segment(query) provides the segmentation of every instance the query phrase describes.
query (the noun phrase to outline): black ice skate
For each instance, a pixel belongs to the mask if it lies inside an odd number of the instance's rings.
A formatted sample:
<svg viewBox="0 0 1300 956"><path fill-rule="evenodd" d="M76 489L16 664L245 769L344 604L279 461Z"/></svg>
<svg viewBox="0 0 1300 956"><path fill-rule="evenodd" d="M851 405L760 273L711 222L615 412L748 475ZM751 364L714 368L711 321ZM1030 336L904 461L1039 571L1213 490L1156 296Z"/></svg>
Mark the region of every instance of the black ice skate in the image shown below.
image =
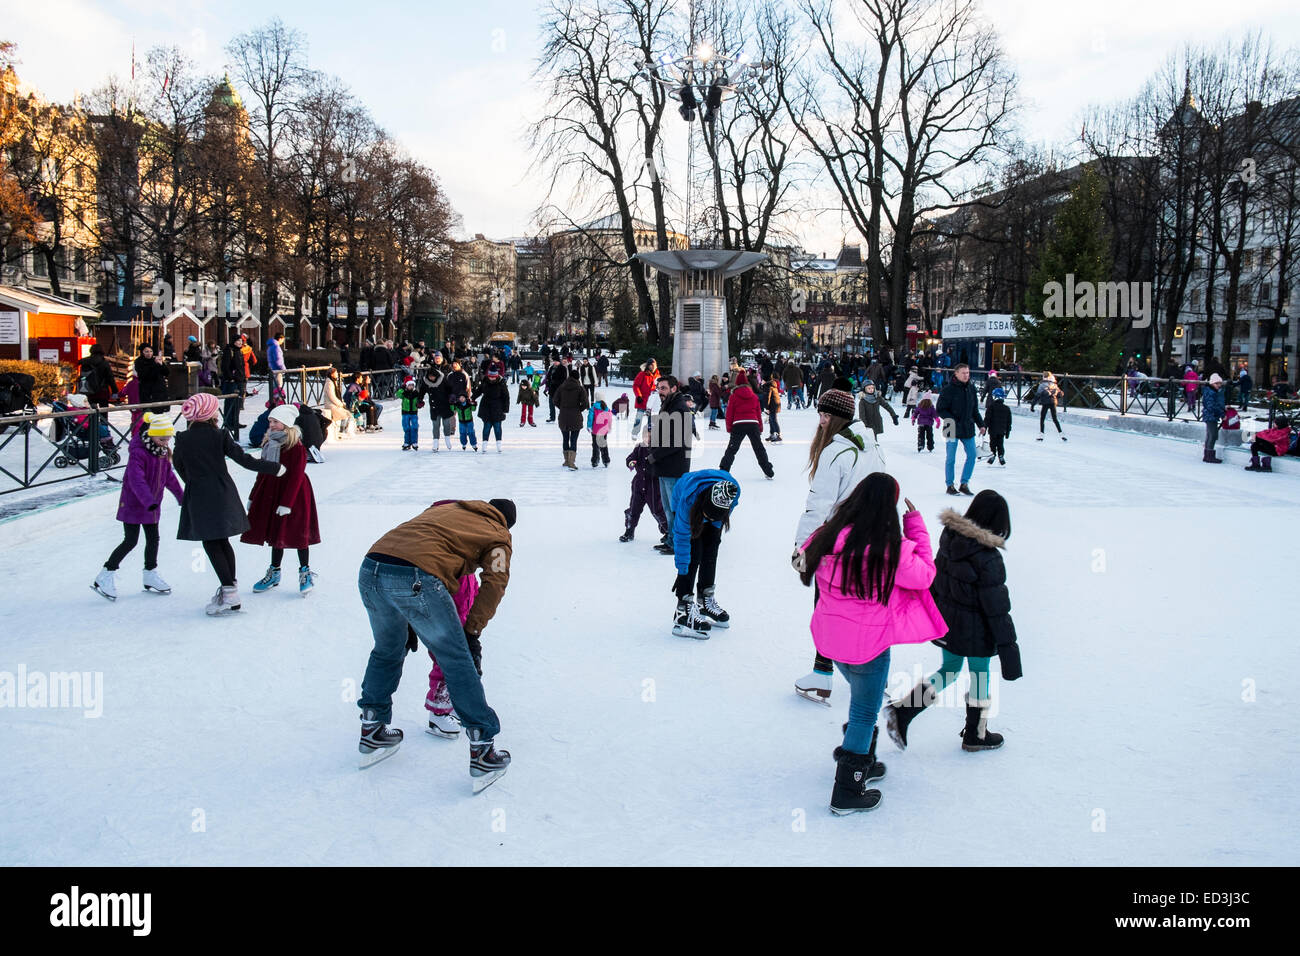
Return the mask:
<svg viewBox="0 0 1300 956"><path fill-rule="evenodd" d="M489 786L505 773L511 758L508 751L495 751L493 738L483 738L481 730L468 730L467 735L471 743L470 758L470 769L473 792L477 794Z"/></svg>
<svg viewBox="0 0 1300 956"><path fill-rule="evenodd" d="M389 729L383 722L364 719L373 715L368 711L363 717L361 736L358 749L360 754L359 769L365 769L395 753L403 739L403 735L401 729Z"/></svg>
<svg viewBox="0 0 1300 956"><path fill-rule="evenodd" d="M634 529L630 527L627 527L623 535L620 536L618 540L625 543L634 540Z"/></svg>
<svg viewBox="0 0 1300 956"><path fill-rule="evenodd" d="M715 628L725 629L729 627L729 615L714 599L715 588L711 587L702 590L699 603L701 616Z"/></svg>
<svg viewBox="0 0 1300 956"><path fill-rule="evenodd" d="M709 638L710 622L699 614L694 604L689 597L679 598L676 608L672 632L674 636L693 638L699 640L705 640Z"/></svg>

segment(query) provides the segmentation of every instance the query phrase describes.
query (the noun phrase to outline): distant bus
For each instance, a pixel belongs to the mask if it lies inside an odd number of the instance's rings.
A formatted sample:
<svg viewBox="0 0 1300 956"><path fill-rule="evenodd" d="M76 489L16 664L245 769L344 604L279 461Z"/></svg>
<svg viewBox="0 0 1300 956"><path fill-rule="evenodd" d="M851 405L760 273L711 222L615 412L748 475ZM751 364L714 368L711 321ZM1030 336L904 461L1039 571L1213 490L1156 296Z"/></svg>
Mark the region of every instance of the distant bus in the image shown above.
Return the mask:
<svg viewBox="0 0 1300 956"><path fill-rule="evenodd" d="M514 348L517 346L517 333L509 331L499 331L491 333L489 337L489 343L495 345L508 345Z"/></svg>

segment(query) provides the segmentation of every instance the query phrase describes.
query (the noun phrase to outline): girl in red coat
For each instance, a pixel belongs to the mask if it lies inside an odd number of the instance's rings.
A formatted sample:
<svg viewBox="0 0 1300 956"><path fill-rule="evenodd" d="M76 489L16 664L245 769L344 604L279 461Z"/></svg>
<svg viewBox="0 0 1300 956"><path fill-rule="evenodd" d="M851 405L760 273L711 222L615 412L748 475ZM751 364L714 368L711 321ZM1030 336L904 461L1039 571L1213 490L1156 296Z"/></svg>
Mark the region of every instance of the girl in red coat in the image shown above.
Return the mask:
<svg viewBox="0 0 1300 956"><path fill-rule="evenodd" d="M281 475L260 475L250 495L249 516L250 527L241 537L241 542L272 547L271 563L264 577L253 586L254 593L263 593L280 584L280 567L285 548L296 548L299 560L299 593L305 596L314 586L315 577L309 566L309 546L320 542L316 504L311 483L306 474L307 449L295 424L298 412L294 405L279 405L270 412L267 434L262 445L262 460L277 461L283 466Z"/></svg>

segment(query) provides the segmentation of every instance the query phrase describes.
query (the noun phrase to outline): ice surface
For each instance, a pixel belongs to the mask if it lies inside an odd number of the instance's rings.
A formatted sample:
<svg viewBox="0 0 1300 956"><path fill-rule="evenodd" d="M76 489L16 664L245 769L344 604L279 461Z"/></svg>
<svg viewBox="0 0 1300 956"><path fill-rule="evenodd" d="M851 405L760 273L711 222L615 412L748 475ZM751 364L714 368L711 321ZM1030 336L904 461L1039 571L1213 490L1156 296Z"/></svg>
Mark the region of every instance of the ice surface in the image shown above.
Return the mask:
<svg viewBox="0 0 1300 956"><path fill-rule="evenodd" d="M809 670L811 596L788 566L815 412L782 413L785 443L770 448L778 480L765 482L746 444L733 470L745 491L721 550L717 595L733 624L704 642L671 637L673 561L650 550L658 536L647 513L632 544L617 542L628 497L627 437L618 438L610 469L591 470L585 432L575 473L565 472L555 425L504 423L505 453L432 452L427 416L420 451L402 453L398 410L389 402L382 432L326 445L326 463L310 466L325 542L312 550L319 586L304 600L292 586L253 596L269 551L236 543L244 611L216 620L202 612L217 583L193 543L176 541L177 506L165 501L160 571L175 589L168 598L139 591L142 547L126 559L113 605L87 586L119 538L115 494L98 495L0 524L6 583L0 615L0 675L79 671L102 675L102 717L74 708L0 707L0 864L1017 864L1294 864L1300 844L1292 813L1300 774L1294 685L1300 662L1292 619L1300 477L1201 464L1198 445L1065 426L1071 442L1042 442L1017 418L1005 469L979 463L971 485L1007 495L1015 527L1005 559L1026 677L998 687L993 728L1008 738L1000 752L963 754L959 690L913 725L906 754L882 742L884 803L871 815L835 819L827 810L849 690L837 675L830 709L796 698L792 681ZM438 498L511 496L519 504L511 587L483 637L486 690L504 725L498 743L514 755L508 774L485 794L471 797L467 744L424 735L427 655L409 655L392 722L407 732L400 753L363 773L357 770L357 693L372 641L354 575L370 543ZM890 468L937 538L937 514L955 501L943 494L942 449L918 455L907 423L884 434ZM900 689L939 664L935 647L895 648L890 689ZM726 436L701 422L695 467L716 467ZM235 482L246 493L255 476L235 468Z"/></svg>

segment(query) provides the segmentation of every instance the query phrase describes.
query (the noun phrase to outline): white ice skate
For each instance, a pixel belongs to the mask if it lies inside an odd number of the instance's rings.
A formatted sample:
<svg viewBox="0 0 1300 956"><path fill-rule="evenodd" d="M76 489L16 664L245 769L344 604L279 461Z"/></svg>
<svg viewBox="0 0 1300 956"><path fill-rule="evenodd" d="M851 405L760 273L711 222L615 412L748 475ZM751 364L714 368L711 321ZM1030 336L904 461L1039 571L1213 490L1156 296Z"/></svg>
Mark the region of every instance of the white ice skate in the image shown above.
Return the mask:
<svg viewBox="0 0 1300 956"><path fill-rule="evenodd" d="M213 598L206 607L206 613L210 616L216 616L226 613L240 610L241 600L236 586L223 586L218 588Z"/></svg>
<svg viewBox="0 0 1300 956"><path fill-rule="evenodd" d="M458 737L461 731L461 723L455 714L440 715L429 712L428 726L426 732L441 739L454 739Z"/></svg>
<svg viewBox="0 0 1300 956"><path fill-rule="evenodd" d="M145 569L143 573L143 590L150 591L163 595L167 595L171 593L170 585L161 577L155 569Z"/></svg>
<svg viewBox="0 0 1300 956"><path fill-rule="evenodd" d="M832 684L832 675L820 673L815 670L796 681L795 685L796 693L803 698L829 707Z"/></svg>
<svg viewBox="0 0 1300 956"><path fill-rule="evenodd" d="M97 576L91 586L93 590L100 594L107 599L111 601L116 601L117 595L115 577L115 572L104 568Z"/></svg>

